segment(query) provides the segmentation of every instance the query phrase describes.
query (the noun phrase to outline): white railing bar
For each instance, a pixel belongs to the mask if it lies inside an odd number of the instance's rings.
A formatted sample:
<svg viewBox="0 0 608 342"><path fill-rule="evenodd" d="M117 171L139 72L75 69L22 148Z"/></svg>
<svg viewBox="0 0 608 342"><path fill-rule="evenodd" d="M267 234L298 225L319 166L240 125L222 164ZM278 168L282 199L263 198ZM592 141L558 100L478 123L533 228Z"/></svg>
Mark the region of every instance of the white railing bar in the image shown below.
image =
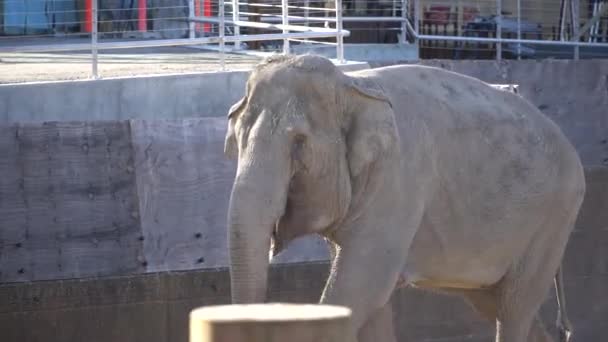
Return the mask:
<svg viewBox="0 0 608 342"><path fill-rule="evenodd" d="M288 2L288 0L281 0L281 4L282 28L284 34L285 34L289 32L287 28L289 26L288 11L289 7ZM290 53L290 45L289 38L288 40L287 38L283 40L283 54L287 55L288 54Z"/></svg>
<svg viewBox="0 0 608 342"><path fill-rule="evenodd" d="M233 7L232 18L233 21L238 21L240 18L240 12L238 0L231 0L232 6ZM239 37L240 33L240 26L234 26L234 35ZM234 45L235 49L240 49L240 42L235 40Z"/></svg>
<svg viewBox="0 0 608 342"><path fill-rule="evenodd" d="M149 47L174 46L182 46L219 43L220 37L201 37L192 39L188 38L131 41L101 42L97 44L98 49L102 50ZM332 38L337 36L337 31L331 32L326 32L297 32L285 34L280 33L274 34L261 34L234 36L225 36L224 42L248 41L281 40L285 38ZM50 45L41 45L4 47L0 47L0 53L50 52L71 51L90 51L91 47L91 43L76 43L74 44ZM343 30L343 35L346 36L350 35L349 30Z"/></svg>
<svg viewBox="0 0 608 342"><path fill-rule="evenodd" d="M334 9L319 7L303 6L299 6L289 5L291 6L287 6L291 9L299 9L316 10L329 12L333 12L336 10ZM255 3L257 4L249 3L238 3L241 5L246 5L250 7L266 7L277 8L281 8L283 7L279 5L265 4Z"/></svg>
<svg viewBox="0 0 608 342"><path fill-rule="evenodd" d="M92 0L92 15L91 22L92 26L91 41L91 53L92 57L91 66L92 67L91 74L92 78L95 79L99 78L98 69L98 27L97 29L98 23L98 0Z"/></svg>
<svg viewBox="0 0 608 342"><path fill-rule="evenodd" d="M581 42L563 41L541 40L524 39L522 40L506 38L494 38L472 37L459 37L435 35L421 35L417 33L415 29L408 20L406 23L407 30L417 39L426 40L436 40L455 41L487 43L518 43L536 45L546 45L569 46L596 47L608 47L608 43L595 43Z"/></svg>
<svg viewBox="0 0 608 342"><path fill-rule="evenodd" d="M348 21L349 22L404 22L408 20L401 17L343 17L342 20L344 22ZM308 21L331 22L336 22L336 19L331 17L313 17L295 16L291 15L288 16L290 21L302 22L308 20ZM282 16L278 14L260 14L256 13L240 12L241 16L246 16L248 14L252 16L260 16L262 21L281 22L282 20ZM185 19L183 20L192 21L197 21L201 22L206 19L211 17L192 17L194 18Z"/></svg>
<svg viewBox="0 0 608 342"><path fill-rule="evenodd" d="M526 39L522 40L506 38L493 38L471 37L456 37L452 36L430 35L416 35L416 38L424 40L464 41L486 43L512 43L516 44L518 43L536 45L547 45L570 46L595 47L608 47L608 43L594 43L582 42L562 41L542 40Z"/></svg>
<svg viewBox="0 0 608 342"><path fill-rule="evenodd" d="M336 50L338 62L341 64L345 64L344 53L344 36L342 35L343 29L342 3L342 0L335 0L336 18L335 16L336 22L336 29L338 32L338 37L337 35L336 40L337 45Z"/></svg>
<svg viewBox="0 0 608 342"><path fill-rule="evenodd" d="M500 38L502 38L502 23L503 19L502 12L502 0L496 0L497 9L496 10L497 19L496 22L496 36ZM501 42L497 42L496 45L496 60L501 60L502 58L502 46Z"/></svg>
<svg viewBox="0 0 608 342"><path fill-rule="evenodd" d="M312 44L325 45L337 46L337 43L333 42L326 42L310 40L300 39L294 38L290 38L289 41L299 42Z"/></svg>
<svg viewBox="0 0 608 342"><path fill-rule="evenodd" d="M195 15L195 6L194 1L196 0L188 0L188 8L189 18L193 18ZM195 22L191 21L189 23L189 38L195 38L196 34L195 33Z"/></svg>
<svg viewBox="0 0 608 342"><path fill-rule="evenodd" d="M225 0L219 0L218 6L219 4L218 15L220 20L218 29L219 31L219 36L220 42L219 40L220 56L220 68L223 72L225 69L225 12Z"/></svg>
<svg viewBox="0 0 608 342"><path fill-rule="evenodd" d="M255 22L241 21L237 21L225 20L224 22L227 24L236 25L242 27L247 27L262 28L284 30L303 32L318 32L322 33L333 32L334 34L338 34L338 31L335 29L330 29L318 27L312 27L293 25L272 24ZM198 22L202 22L219 23L219 18L215 17L196 17L191 20Z"/></svg>
<svg viewBox="0 0 608 342"><path fill-rule="evenodd" d="M402 35L400 43L405 44L407 43L407 29L406 27L407 17L409 13L409 5L408 0L401 0L402 2L402 9L401 7L402 12L402 16L400 17L401 25L401 35Z"/></svg>

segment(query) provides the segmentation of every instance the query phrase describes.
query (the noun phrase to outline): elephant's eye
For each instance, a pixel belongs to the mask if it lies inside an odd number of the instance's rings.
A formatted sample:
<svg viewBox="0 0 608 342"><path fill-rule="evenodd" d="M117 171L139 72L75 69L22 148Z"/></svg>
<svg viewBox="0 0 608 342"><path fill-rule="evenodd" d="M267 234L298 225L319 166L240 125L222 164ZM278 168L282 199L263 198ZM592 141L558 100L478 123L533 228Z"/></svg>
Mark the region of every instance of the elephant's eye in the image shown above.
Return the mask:
<svg viewBox="0 0 608 342"><path fill-rule="evenodd" d="M304 146L306 142L306 137L303 135L298 134L294 139L294 149L303 149Z"/></svg>

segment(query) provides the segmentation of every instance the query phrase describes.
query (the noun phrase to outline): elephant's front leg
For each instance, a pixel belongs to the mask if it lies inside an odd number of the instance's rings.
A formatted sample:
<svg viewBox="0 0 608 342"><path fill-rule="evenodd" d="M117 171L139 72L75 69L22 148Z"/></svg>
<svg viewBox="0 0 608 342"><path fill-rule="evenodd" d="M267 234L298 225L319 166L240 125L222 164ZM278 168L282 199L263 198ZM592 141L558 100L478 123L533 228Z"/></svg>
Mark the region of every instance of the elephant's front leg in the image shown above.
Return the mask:
<svg viewBox="0 0 608 342"><path fill-rule="evenodd" d="M388 303L405 261L411 237L405 232L391 234L386 232L392 229L381 229L382 233L369 231L350 234L344 241L338 241L339 247L332 263L332 269L320 302L325 304L342 305L352 309L352 334L357 335L372 316L379 311Z"/></svg>

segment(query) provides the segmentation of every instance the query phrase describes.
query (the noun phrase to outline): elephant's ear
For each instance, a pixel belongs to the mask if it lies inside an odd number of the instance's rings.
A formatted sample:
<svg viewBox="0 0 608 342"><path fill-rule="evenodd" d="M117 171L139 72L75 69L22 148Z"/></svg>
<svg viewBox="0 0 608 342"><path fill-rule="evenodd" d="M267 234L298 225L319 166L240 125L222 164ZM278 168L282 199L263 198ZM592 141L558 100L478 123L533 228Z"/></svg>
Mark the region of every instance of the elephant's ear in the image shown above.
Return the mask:
<svg viewBox="0 0 608 342"><path fill-rule="evenodd" d="M384 102L388 104L392 109L392 104L389 98L385 93L381 86L373 80L367 77L354 77L345 75L345 82L347 87L355 91L358 95Z"/></svg>
<svg viewBox="0 0 608 342"><path fill-rule="evenodd" d="M394 115L391 102L389 98L378 84L369 78L345 76L345 87L347 91L344 101L349 101L343 106L346 110L345 117L347 121L347 158L352 179L362 176L365 172L369 172L379 158L385 158L388 152L395 147L398 136L394 122Z"/></svg>
<svg viewBox="0 0 608 342"><path fill-rule="evenodd" d="M247 98L243 97L229 109L228 114L228 128L225 139L224 150L225 155L232 159L236 159L238 156L238 149L235 131L234 128L236 116L245 106Z"/></svg>

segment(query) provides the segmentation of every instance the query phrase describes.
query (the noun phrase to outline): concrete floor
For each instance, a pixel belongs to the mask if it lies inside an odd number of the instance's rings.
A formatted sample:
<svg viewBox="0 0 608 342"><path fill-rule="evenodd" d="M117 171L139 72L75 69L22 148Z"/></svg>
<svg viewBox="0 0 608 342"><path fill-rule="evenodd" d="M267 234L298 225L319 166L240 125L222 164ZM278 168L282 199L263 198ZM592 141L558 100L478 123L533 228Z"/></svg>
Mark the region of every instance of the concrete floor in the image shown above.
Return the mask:
<svg viewBox="0 0 608 342"><path fill-rule="evenodd" d="M164 74L195 72L204 72L220 70L220 54L214 51L182 47L161 47L157 48L143 48L100 51L98 68L101 78L141 75ZM91 77L91 52L53 52L51 53L0 53L0 84L29 82L86 79ZM240 70L249 68L259 61L261 57L239 54L226 54L226 70Z"/></svg>

